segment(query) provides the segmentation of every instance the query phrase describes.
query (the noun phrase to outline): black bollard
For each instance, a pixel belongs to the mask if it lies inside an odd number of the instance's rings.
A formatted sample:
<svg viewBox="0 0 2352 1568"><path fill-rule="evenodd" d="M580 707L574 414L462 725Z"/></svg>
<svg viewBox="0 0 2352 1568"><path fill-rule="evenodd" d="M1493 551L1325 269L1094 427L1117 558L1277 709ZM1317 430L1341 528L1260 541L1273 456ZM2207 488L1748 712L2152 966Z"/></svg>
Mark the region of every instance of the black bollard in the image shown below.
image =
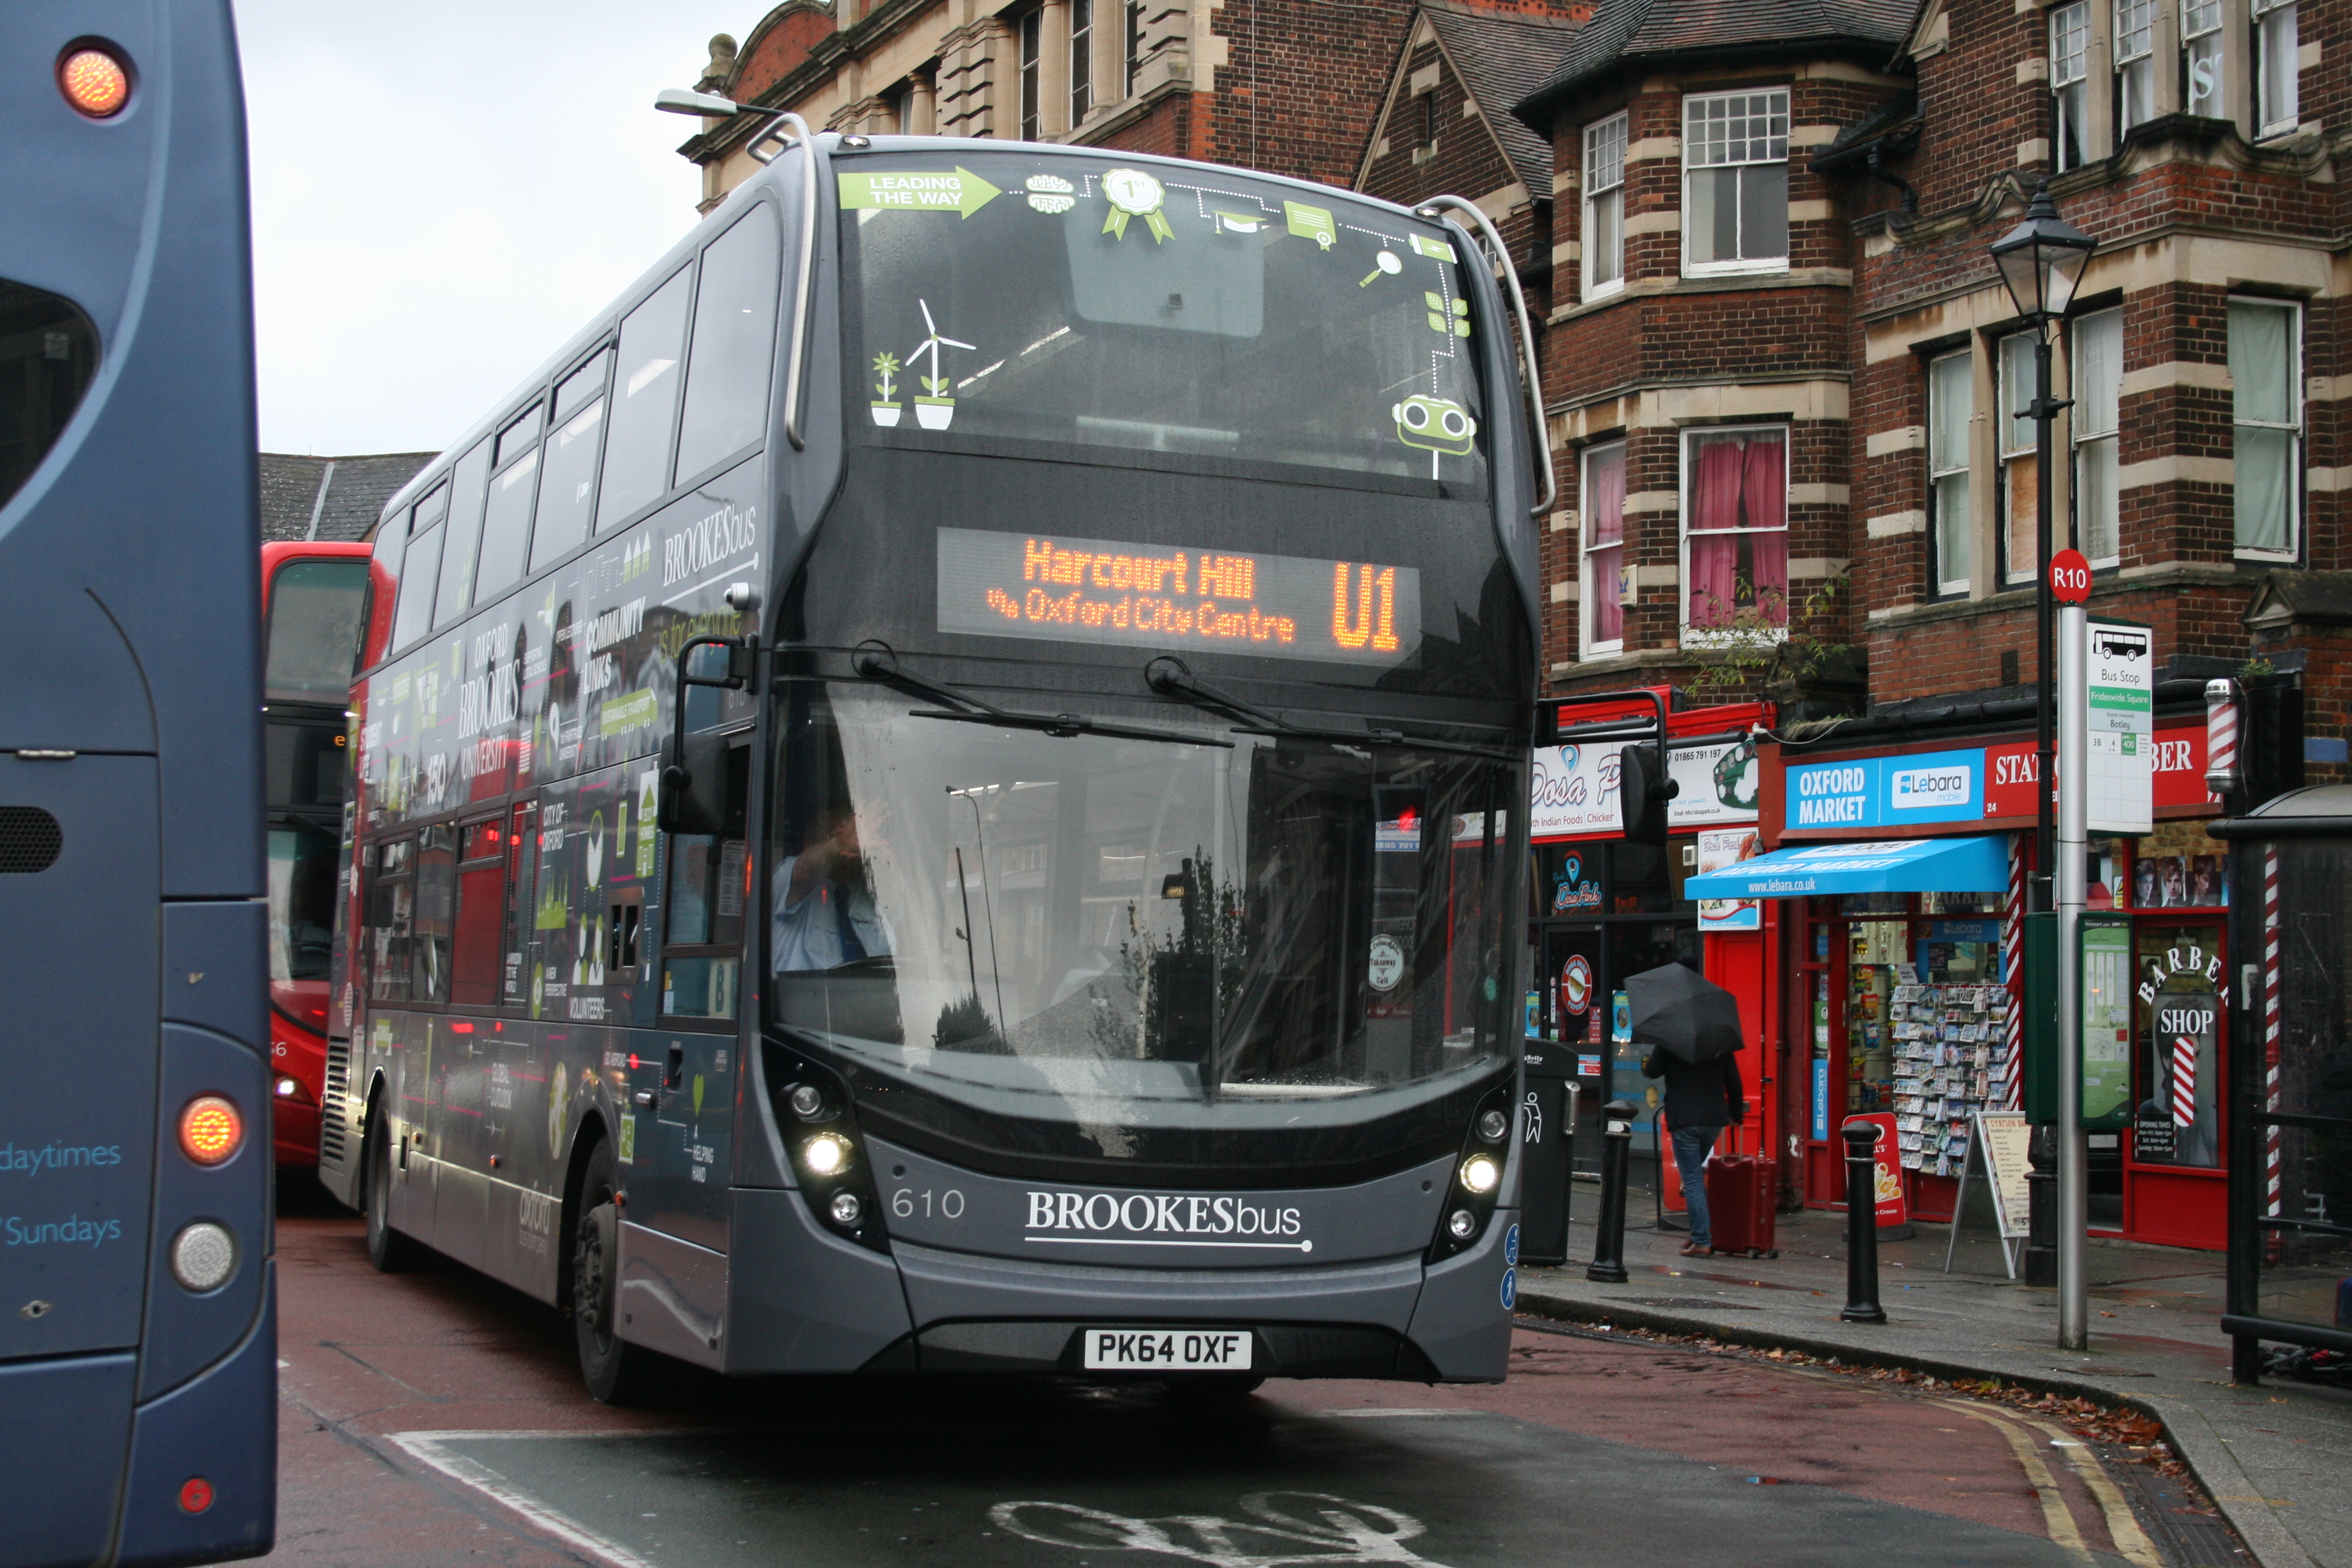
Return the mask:
<svg viewBox="0 0 2352 1568"><path fill-rule="evenodd" d="M1588 1280L1599 1282L1626 1282L1628 1279L1622 1258L1632 1123L1638 1111L1632 1102L1614 1099L1603 1106L1604 1133L1601 1207L1594 1258L1588 1269Z"/></svg>
<svg viewBox="0 0 2352 1568"><path fill-rule="evenodd" d="M1855 1121L1845 1124L1841 1131L1846 1145L1847 1196L1848 1302L1839 1316L1848 1321L1883 1323L1888 1320L1878 1298L1876 1237L1876 1179L1874 1150L1882 1131L1871 1122Z"/></svg>

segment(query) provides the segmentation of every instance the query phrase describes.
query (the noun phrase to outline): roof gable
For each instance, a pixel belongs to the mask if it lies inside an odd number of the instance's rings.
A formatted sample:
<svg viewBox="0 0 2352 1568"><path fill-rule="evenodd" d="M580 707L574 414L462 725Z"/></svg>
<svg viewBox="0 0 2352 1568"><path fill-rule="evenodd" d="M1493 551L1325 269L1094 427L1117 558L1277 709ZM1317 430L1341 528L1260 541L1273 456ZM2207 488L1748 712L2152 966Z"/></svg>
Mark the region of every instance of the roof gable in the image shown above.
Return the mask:
<svg viewBox="0 0 2352 1568"><path fill-rule="evenodd" d="M1551 76L1566 55L1570 42L1592 13L1590 4L1475 4L1468 0L1421 0L1414 22L1399 51L1382 109L1370 133L1356 182L1360 189L1369 175L1400 104L1408 99L1412 58L1423 43L1435 43L1444 68L1480 110L1477 117L1518 180L1538 197L1549 195L1553 155L1549 141L1509 113L1511 107Z"/></svg>

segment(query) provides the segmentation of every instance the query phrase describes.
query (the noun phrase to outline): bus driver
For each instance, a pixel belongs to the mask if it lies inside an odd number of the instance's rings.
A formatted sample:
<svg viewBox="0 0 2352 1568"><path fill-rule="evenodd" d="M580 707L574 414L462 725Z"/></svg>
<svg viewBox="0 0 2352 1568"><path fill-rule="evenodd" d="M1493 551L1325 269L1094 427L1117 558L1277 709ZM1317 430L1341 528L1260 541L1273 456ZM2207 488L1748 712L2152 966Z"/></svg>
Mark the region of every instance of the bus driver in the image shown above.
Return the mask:
<svg viewBox="0 0 2352 1568"><path fill-rule="evenodd" d="M874 900L861 847L856 813L845 802L835 801L820 809L818 838L777 867L772 925L772 963L776 973L827 970L891 953L890 938Z"/></svg>

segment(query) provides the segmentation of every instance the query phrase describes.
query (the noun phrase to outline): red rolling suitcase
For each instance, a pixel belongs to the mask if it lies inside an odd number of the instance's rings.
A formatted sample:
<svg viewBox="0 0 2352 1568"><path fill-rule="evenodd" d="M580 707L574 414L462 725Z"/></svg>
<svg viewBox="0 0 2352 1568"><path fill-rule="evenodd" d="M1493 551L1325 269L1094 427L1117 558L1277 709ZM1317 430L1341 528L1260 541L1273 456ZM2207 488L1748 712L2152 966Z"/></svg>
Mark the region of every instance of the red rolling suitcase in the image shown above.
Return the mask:
<svg viewBox="0 0 2352 1568"><path fill-rule="evenodd" d="M1718 1254L1776 1258L1777 1162L1756 1156L1717 1153L1705 1167L1706 1193L1712 1229L1712 1250Z"/></svg>

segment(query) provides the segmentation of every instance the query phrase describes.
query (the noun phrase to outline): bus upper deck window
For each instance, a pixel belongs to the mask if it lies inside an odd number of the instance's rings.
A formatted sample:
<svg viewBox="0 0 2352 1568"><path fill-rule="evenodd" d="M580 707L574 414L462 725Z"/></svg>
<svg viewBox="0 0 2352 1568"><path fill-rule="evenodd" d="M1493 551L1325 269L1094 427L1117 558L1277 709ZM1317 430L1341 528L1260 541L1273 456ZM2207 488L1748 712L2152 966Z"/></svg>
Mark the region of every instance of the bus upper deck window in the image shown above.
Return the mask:
<svg viewBox="0 0 2352 1568"><path fill-rule="evenodd" d="M559 384L555 400L557 427L546 443L539 515L533 536L530 567L534 571L569 552L588 537L605 405L604 388L610 355L606 350Z"/></svg>
<svg viewBox="0 0 2352 1568"><path fill-rule="evenodd" d="M704 251L701 288L696 304L675 480L683 483L758 439L765 427L779 290L780 246L773 211L763 203L747 213Z"/></svg>
<svg viewBox="0 0 2352 1568"><path fill-rule="evenodd" d="M442 554L443 527L448 501L448 486L439 485L413 509L408 527L409 542L402 567L402 582L392 641L393 649L403 648L429 630Z"/></svg>
<svg viewBox="0 0 2352 1568"><path fill-rule="evenodd" d="M445 529L443 557L434 624L437 628L449 624L464 612L469 604L488 476L489 441L478 442L459 459L454 469L451 509Z"/></svg>
<svg viewBox="0 0 2352 1568"><path fill-rule="evenodd" d="M667 465L680 381L677 369L683 357L691 279L690 269L681 269L625 318L619 342L618 375L606 439L597 513L598 531L611 528L661 495L667 487Z"/></svg>
<svg viewBox="0 0 2352 1568"><path fill-rule="evenodd" d="M540 449L537 443L544 409L544 403L537 403L500 430L498 437L474 584L477 600L507 588L522 574L528 552L533 506L538 487Z"/></svg>
<svg viewBox="0 0 2352 1568"><path fill-rule="evenodd" d="M62 432L87 390L98 363L96 328L76 306L63 297L0 279L0 505L5 505L30 477Z"/></svg>

